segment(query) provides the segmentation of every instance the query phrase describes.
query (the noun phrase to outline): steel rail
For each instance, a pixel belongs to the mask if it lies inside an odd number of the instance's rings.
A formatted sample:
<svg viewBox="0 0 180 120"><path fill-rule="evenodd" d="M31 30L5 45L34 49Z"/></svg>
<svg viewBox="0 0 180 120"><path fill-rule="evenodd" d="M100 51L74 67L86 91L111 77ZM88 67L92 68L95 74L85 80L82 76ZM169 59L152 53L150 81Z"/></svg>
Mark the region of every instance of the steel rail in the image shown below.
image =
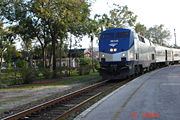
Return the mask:
<svg viewBox="0 0 180 120"><path fill-rule="evenodd" d="M113 86L109 88L102 92L100 92L86 100L72 108L61 115L54 119L52 120L60 120L69 116L77 111L86 105L90 102L101 96L106 95L104 94L108 93L114 89L119 88L117 87L121 86L127 82L120 82L120 83Z"/></svg>
<svg viewBox="0 0 180 120"><path fill-rule="evenodd" d="M80 94L92 89L100 86L106 83L109 80L106 80L99 83L95 83L97 84L91 85L89 86L73 92L63 96L50 101L44 103L31 108L15 114L1 119L2 120L18 120L18 119L26 117L26 116L36 112L44 109L51 106L64 100L68 99L72 97Z"/></svg>

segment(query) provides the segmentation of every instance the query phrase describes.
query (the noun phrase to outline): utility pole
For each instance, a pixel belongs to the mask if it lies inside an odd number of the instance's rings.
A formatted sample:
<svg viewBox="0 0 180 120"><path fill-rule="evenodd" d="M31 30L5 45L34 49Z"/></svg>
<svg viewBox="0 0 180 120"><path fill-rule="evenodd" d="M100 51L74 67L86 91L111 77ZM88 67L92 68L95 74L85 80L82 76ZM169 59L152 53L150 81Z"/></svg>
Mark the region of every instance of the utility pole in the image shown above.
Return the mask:
<svg viewBox="0 0 180 120"><path fill-rule="evenodd" d="M93 58L94 60L93 55L94 57L93 50L93 42L94 36L92 34L91 39L91 45L92 49L91 47L92 51L91 49L92 54L91 52L92 57L91 55L92 63L92 68L93 72L95 72L94 67L94 63Z"/></svg>
<svg viewBox="0 0 180 120"><path fill-rule="evenodd" d="M175 43L175 47L177 47L176 38L176 32L174 28L174 33Z"/></svg>

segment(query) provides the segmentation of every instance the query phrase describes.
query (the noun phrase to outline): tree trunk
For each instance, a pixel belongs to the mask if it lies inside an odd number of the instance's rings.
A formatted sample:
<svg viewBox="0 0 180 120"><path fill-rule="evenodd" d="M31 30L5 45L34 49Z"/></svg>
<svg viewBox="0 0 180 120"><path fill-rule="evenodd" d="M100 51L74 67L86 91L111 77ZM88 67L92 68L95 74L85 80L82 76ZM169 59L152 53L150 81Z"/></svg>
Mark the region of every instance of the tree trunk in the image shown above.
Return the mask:
<svg viewBox="0 0 180 120"><path fill-rule="evenodd" d="M49 67L52 71L52 50L51 50L49 58Z"/></svg>
<svg viewBox="0 0 180 120"><path fill-rule="evenodd" d="M43 68L47 67L46 66L46 60L45 51L45 47L42 47L42 51L43 63Z"/></svg>
<svg viewBox="0 0 180 120"><path fill-rule="evenodd" d="M4 50L6 49L3 49L0 55L0 72L1 74L1 70L3 63L3 55L5 51Z"/></svg>
<svg viewBox="0 0 180 120"><path fill-rule="evenodd" d="M38 35L39 34L36 34L37 38L40 43L42 51L41 50L42 54L41 52L43 60L43 68L46 68L47 67L46 62L46 53L45 49L47 46L48 45L44 42L45 43L43 43ZM43 36L45 42L45 40L46 40L45 36L44 38Z"/></svg>
<svg viewBox="0 0 180 120"><path fill-rule="evenodd" d="M52 41L52 49L53 63L53 78L56 78L57 77L56 64L56 40L53 36Z"/></svg>
<svg viewBox="0 0 180 120"><path fill-rule="evenodd" d="M61 66L62 56L62 46L63 42L64 41L60 40L60 64L59 62L60 73L62 73L62 66L61 68L62 64Z"/></svg>
<svg viewBox="0 0 180 120"><path fill-rule="evenodd" d="M1 72L2 64L3 54L1 54L0 57L0 74Z"/></svg>
<svg viewBox="0 0 180 120"><path fill-rule="evenodd" d="M60 47L60 53L59 64L59 68L61 76L62 74L62 67L61 63L62 59L62 55L61 51L62 49Z"/></svg>
<svg viewBox="0 0 180 120"><path fill-rule="evenodd" d="M68 76L72 75L71 74L71 57L69 53L68 67Z"/></svg>

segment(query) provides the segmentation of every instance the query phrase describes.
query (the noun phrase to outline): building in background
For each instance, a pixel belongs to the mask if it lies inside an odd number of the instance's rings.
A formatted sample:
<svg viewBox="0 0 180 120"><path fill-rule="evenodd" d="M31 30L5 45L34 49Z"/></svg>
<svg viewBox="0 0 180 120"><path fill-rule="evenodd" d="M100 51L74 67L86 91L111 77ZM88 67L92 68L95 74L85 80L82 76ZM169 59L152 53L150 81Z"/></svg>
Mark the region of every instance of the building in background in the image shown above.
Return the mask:
<svg viewBox="0 0 180 120"><path fill-rule="evenodd" d="M68 66L73 67L79 67L79 64L80 58L85 58L92 59L92 50L90 49L71 49L73 50L69 50L68 55L68 57L63 57L61 60L61 66L65 66L63 67L67 66L70 67ZM93 51L93 59L98 59L99 57L99 55L98 48L94 48ZM58 60L57 65L58 67L60 64L60 60Z"/></svg>

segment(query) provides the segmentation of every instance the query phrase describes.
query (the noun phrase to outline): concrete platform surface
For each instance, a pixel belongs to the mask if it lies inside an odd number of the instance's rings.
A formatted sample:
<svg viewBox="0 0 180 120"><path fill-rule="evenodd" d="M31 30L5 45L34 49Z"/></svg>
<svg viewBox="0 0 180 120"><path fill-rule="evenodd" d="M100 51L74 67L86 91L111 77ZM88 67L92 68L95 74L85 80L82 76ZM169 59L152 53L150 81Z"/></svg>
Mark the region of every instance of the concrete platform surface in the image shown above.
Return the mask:
<svg viewBox="0 0 180 120"><path fill-rule="evenodd" d="M176 66L171 66L164 68L159 69L146 74L141 76L137 78L125 85L119 88L118 89L101 100L76 117L75 120L180 120L180 65L174 65Z"/></svg>

